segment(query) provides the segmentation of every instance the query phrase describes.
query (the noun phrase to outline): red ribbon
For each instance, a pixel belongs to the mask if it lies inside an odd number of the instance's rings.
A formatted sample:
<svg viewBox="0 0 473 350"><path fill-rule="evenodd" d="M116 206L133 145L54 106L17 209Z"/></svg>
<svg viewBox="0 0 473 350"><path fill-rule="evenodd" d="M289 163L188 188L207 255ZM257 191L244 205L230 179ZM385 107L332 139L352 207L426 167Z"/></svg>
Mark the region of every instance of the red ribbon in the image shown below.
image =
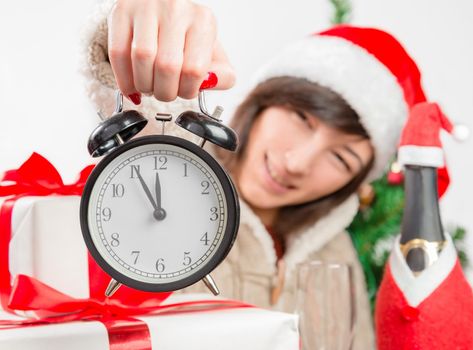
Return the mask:
<svg viewBox="0 0 473 350"><path fill-rule="evenodd" d="M53 165L46 159L37 153L33 153L28 160L23 163L19 169L11 170L6 171L0 181L0 196L16 196L20 195L39 196L46 196L55 194L62 195L81 195L87 179L95 165L90 165L83 169L80 173L77 181L68 185L64 184L60 175Z"/></svg>
<svg viewBox="0 0 473 350"><path fill-rule="evenodd" d="M132 306L126 305L115 299L106 299L102 301L91 298L87 299L76 299L53 288L31 277L24 275L16 276L8 306L11 310L22 311L34 311L37 317L19 320L0 320L0 328L14 328L19 326L49 324L77 321L101 321L106 327L108 332L110 349L115 350L128 349L151 350L151 343L149 330L145 322L131 316L153 314L173 314L181 312L197 312L224 309L253 307L252 305L233 300L204 300L190 301L164 305L160 304Z"/></svg>

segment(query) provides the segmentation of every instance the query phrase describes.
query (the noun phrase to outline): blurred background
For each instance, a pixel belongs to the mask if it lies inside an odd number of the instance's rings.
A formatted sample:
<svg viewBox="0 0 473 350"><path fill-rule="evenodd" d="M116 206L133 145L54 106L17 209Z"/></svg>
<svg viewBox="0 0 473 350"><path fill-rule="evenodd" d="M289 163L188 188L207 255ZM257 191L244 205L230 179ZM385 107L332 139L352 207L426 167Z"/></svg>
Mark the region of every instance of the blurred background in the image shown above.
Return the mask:
<svg viewBox="0 0 473 350"><path fill-rule="evenodd" d="M34 150L47 158L58 168L66 181L72 181L83 167L92 162L86 150L88 136L99 120L86 95L81 70L84 49L81 40L90 15L98 4L96 0L69 1L51 0L36 1L27 0L4 3L0 16L0 43L2 50L0 57L0 172L18 167ZM444 111L453 121L465 124L473 131L473 68L473 23L471 17L473 2L466 0L451 1L441 0L351 0L351 23L364 26L375 26L390 32L400 40L419 66L423 74L424 88L430 100L440 103ZM198 2L206 5L214 11L219 24L219 36L237 72L237 84L232 90L224 92L212 92L208 98L210 108L217 103L225 107L224 118L228 119L248 88L252 73L283 46L307 34L329 27L334 9L328 0L241 0L237 1L203 0ZM473 262L473 207L470 200L473 195L473 138L460 144L443 135L452 184L441 203L441 208L444 225L463 226L467 231L465 243L469 258ZM473 283L473 274L471 267L467 270L469 281Z"/></svg>

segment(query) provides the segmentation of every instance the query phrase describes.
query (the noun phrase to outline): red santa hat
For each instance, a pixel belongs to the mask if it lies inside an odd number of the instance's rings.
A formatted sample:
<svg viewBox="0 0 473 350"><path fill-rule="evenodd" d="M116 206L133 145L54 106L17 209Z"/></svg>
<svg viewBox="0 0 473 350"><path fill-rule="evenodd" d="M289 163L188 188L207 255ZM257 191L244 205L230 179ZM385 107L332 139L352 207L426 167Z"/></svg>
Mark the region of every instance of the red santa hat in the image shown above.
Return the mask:
<svg viewBox="0 0 473 350"><path fill-rule="evenodd" d="M461 141L466 139L468 135L468 131L463 125L453 125L447 117L442 112L439 106L435 103L424 102L415 105L411 110L408 120L402 132L398 154L398 161L403 165L414 165L434 167L442 167L445 165L443 152L440 137L440 130L445 130L454 136L457 140Z"/></svg>
<svg viewBox="0 0 473 350"><path fill-rule="evenodd" d="M391 35L378 29L342 25L309 36L288 47L260 69L256 76L256 83L278 76L291 76L303 78L329 88L340 95L360 116L361 122L369 134L375 149L375 163L367 179L374 180L383 174L386 166L394 155L401 131L411 107L426 100L421 84L421 77L418 67L399 42Z"/></svg>

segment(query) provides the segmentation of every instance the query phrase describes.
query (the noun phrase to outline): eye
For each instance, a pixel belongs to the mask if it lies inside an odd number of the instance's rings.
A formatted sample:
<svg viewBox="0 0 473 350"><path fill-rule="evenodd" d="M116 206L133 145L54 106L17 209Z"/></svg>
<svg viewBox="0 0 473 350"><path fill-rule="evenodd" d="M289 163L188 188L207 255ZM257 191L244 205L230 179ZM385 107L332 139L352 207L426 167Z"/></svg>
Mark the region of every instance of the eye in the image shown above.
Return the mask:
<svg viewBox="0 0 473 350"><path fill-rule="evenodd" d="M306 115L304 112L300 111L295 111L295 112L302 122L306 124L308 127L312 129L313 128L310 122L310 119L308 119L312 117Z"/></svg>
<svg viewBox="0 0 473 350"><path fill-rule="evenodd" d="M332 153L339 163L343 165L343 166L347 171L352 172L352 169L349 164L346 160L340 153L336 151L332 151Z"/></svg>

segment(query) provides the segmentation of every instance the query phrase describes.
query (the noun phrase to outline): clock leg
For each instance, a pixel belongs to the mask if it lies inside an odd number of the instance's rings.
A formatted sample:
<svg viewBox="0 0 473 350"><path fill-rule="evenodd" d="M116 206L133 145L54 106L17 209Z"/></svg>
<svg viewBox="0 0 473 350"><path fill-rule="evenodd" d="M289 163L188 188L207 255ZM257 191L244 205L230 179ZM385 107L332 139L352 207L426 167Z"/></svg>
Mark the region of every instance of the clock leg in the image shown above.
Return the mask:
<svg viewBox="0 0 473 350"><path fill-rule="evenodd" d="M113 279L112 278L105 292L105 296L109 297L113 295L119 288L122 284Z"/></svg>
<svg viewBox="0 0 473 350"><path fill-rule="evenodd" d="M215 282L211 276L212 275L208 274L202 279L204 283L215 296L219 295L219 290Z"/></svg>

